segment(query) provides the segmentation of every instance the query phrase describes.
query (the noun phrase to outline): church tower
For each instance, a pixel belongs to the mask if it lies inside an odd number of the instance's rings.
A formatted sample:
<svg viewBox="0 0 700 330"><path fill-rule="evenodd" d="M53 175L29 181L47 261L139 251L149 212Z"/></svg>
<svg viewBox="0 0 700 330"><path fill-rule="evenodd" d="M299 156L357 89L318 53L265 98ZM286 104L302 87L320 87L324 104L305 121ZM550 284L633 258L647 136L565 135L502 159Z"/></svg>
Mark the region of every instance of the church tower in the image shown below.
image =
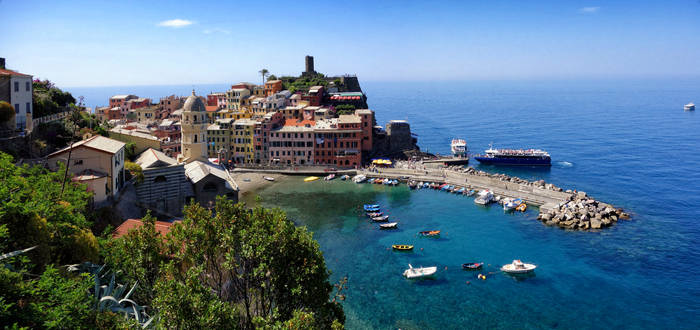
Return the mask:
<svg viewBox="0 0 700 330"><path fill-rule="evenodd" d="M181 161L189 163L195 160L206 162L208 157L207 148L207 132L208 120L205 107L201 99L196 96L194 91L186 100L183 107L181 122Z"/></svg>

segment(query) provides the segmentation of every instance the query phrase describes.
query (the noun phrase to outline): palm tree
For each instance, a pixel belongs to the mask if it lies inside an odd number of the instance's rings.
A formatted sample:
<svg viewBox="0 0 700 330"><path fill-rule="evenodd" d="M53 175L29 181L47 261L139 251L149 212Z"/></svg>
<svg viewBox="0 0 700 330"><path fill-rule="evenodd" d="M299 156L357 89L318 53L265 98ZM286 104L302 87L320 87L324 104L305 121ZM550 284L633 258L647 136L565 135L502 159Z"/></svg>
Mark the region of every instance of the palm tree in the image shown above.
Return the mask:
<svg viewBox="0 0 700 330"><path fill-rule="evenodd" d="M265 80L265 79L268 75L269 77L269 72L268 70L263 68L263 69L258 72L262 75L262 80L264 86Z"/></svg>

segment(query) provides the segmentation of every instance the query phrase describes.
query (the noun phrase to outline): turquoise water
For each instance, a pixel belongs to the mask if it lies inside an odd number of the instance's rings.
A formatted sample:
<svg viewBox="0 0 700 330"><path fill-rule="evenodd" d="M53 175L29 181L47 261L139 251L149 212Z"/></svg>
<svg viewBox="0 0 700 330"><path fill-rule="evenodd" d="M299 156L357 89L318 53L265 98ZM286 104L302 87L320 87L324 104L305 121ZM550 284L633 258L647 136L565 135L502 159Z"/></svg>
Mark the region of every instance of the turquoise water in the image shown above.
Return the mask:
<svg viewBox="0 0 700 330"><path fill-rule="evenodd" d="M627 222L599 233L569 232L544 226L536 220L537 209L533 208L524 213L505 214L499 206L482 207L474 204L472 198L431 190L410 191L406 186L392 187L338 181L303 183L301 178L293 178L260 191L264 205L282 207L298 224L307 226L321 245L334 281L348 275L347 299L344 303L348 329L369 328L435 329L442 328L615 328L692 327L698 321L687 317L697 314L698 299L688 287L697 277L690 272L670 269L666 259L674 254L672 242L666 248L645 243L646 235L637 221ZM391 220L399 222L399 230L379 230L357 207L364 203L379 203ZM517 278L500 273L498 267L517 258L538 264L534 277ZM439 266L435 280L410 281L400 275L410 262L413 266ZM463 271L460 264L480 260L487 264L481 272ZM417 231L437 229L443 233L439 239L416 237ZM414 252L395 252L390 249L391 244L414 244ZM476 278L478 273L488 274L485 282Z"/></svg>
<svg viewBox="0 0 700 330"><path fill-rule="evenodd" d="M504 172L530 179L543 179L563 187L581 190L633 213L633 219L599 232L570 232L544 226L535 220L536 209L524 214L505 214L497 207L481 208L470 199L434 191L409 191L406 187L360 186L339 181L302 183L300 178L274 184L260 192L265 205L283 207L296 222L309 228L320 243L334 280L349 276L347 299L344 303L349 329L376 328L700 328L700 279L695 270L700 269L700 118L696 112L682 112L683 104L700 100L700 79L649 80L421 82L387 83L360 81L380 125L391 119L408 119L422 149L447 154L452 137L465 137L472 151L483 151L491 141L499 146L544 148L553 155L552 169L476 167L493 172ZM110 94L129 93L150 97L189 93L191 86L137 86L129 88L68 89L86 96L91 106L94 99L105 105ZM379 203L401 226L395 231L380 231L359 214L357 206L367 203ZM497 266L517 258L539 265L535 277L517 280L497 272ZM436 280L413 282L400 277L409 262L415 266L437 265L440 269ZM496 272L483 281L476 279L476 274L460 270L461 263L480 260L492 265L483 270ZM415 232L428 229L438 229L447 234L436 240L416 238ZM387 249L398 242L416 245L414 253L396 253Z"/></svg>

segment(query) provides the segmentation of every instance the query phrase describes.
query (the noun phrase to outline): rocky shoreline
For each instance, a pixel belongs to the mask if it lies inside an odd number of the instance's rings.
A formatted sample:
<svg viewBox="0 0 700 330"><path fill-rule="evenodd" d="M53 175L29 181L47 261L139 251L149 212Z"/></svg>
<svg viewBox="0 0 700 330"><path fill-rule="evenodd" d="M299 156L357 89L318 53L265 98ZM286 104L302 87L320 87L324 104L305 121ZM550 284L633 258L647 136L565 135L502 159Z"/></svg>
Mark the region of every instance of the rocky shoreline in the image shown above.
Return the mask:
<svg viewBox="0 0 700 330"><path fill-rule="evenodd" d="M456 167L451 169L461 172L479 176L485 176L505 182L509 182L559 192L564 192L570 194L568 201L562 202L550 209L540 208L540 213L537 218L546 225L551 226L557 226L564 229L575 230L591 230L605 228L610 226L620 220L629 220L631 216L620 208L616 208L609 204L601 202L589 196L584 192L579 192L568 190L564 191L562 188L558 187L553 184L547 183L543 180L531 181L503 174L494 174L471 168L467 168L461 169Z"/></svg>
<svg viewBox="0 0 700 330"><path fill-rule="evenodd" d="M609 204L598 201L590 197L584 192L578 192L567 202L559 204L556 208L543 212L541 211L537 219L550 226L557 226L561 228L568 229L582 230L597 229L608 227L620 220L629 220L630 216L620 208L616 208Z"/></svg>

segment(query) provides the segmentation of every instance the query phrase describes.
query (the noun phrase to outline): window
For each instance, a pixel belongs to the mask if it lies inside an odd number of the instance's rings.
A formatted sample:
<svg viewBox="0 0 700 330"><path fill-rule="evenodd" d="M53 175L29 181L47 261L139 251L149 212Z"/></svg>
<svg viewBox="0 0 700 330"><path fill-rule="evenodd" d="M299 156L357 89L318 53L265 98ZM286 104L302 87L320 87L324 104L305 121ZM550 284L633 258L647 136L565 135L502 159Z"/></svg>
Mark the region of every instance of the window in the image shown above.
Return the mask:
<svg viewBox="0 0 700 330"><path fill-rule="evenodd" d="M26 91L30 91L30 82L27 82L25 83Z"/></svg>
<svg viewBox="0 0 700 330"><path fill-rule="evenodd" d="M81 165L83 164L83 160L81 158L80 160L76 160L74 161L74 165Z"/></svg>
<svg viewBox="0 0 700 330"><path fill-rule="evenodd" d="M19 90L19 82L14 82L14 92L18 92Z"/></svg>
<svg viewBox="0 0 700 330"><path fill-rule="evenodd" d="M157 176L154 180L155 183L160 183L165 182L167 181L165 176L161 175L159 176Z"/></svg>
<svg viewBox="0 0 700 330"><path fill-rule="evenodd" d="M19 104L15 104L14 109L15 107L15 113L19 113Z"/></svg>

